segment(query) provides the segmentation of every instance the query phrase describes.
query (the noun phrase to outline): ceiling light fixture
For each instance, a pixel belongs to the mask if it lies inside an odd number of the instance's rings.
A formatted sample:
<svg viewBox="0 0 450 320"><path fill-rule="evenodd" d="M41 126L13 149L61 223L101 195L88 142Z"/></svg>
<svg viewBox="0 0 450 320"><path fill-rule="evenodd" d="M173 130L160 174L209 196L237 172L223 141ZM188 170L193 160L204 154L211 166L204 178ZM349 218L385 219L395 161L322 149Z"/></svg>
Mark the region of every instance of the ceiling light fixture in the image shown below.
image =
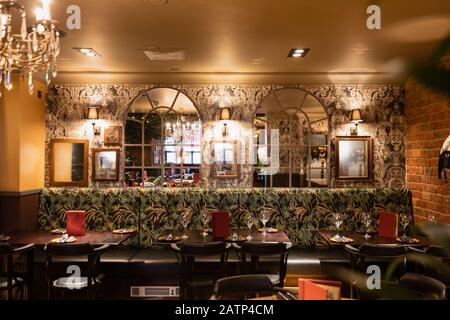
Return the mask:
<svg viewBox="0 0 450 320"><path fill-rule="evenodd" d="M57 27L57 21L52 20L50 10L50 0L41 0L42 7L36 9L35 14L35 21L29 29L27 26L25 7L16 0L0 0L0 83L4 78L6 90L12 90L12 80L11 75L13 71L17 71L23 76L28 77L28 85L30 95L33 91L33 74L46 69L45 78L47 85L57 74L56 59L60 52L60 31ZM21 19L21 24L16 20Z"/></svg>
<svg viewBox="0 0 450 320"><path fill-rule="evenodd" d="M150 61L185 61L189 58L185 49L172 49L170 48L162 49L155 47L150 47L152 48L148 48L144 49L144 53Z"/></svg>
<svg viewBox="0 0 450 320"><path fill-rule="evenodd" d="M144 2L148 2L152 4L168 4L168 0L144 0Z"/></svg>
<svg viewBox="0 0 450 320"><path fill-rule="evenodd" d="M93 49L91 48L79 48L75 47L74 50L78 51L82 54L89 57L101 57L101 55Z"/></svg>
<svg viewBox="0 0 450 320"><path fill-rule="evenodd" d="M292 48L289 53L288 56L290 58L296 58L305 57L310 50L310 48Z"/></svg>

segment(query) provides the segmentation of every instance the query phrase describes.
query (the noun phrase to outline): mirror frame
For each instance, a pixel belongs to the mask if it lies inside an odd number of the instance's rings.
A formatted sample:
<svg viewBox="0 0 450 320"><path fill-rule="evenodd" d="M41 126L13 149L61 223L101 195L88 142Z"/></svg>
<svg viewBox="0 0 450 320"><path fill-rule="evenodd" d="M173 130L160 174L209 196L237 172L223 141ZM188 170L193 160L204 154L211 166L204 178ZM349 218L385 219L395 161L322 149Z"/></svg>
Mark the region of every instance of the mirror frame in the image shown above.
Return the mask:
<svg viewBox="0 0 450 320"><path fill-rule="evenodd" d="M98 148L92 150L92 181L99 182L115 182L119 181L120 165L120 149L118 148ZM96 166L96 156L98 153L102 153L103 152L114 152L116 155L116 161L115 178L108 179L104 179L96 178L97 169Z"/></svg>
<svg viewBox="0 0 450 320"><path fill-rule="evenodd" d="M373 182L373 140L371 136L337 136L335 139L335 167L336 181L358 181ZM367 159L367 176L355 177L344 177L340 176L340 141L360 142L364 142L366 145L365 155Z"/></svg>
<svg viewBox="0 0 450 320"><path fill-rule="evenodd" d="M52 139L50 143L50 183L49 181L50 186L59 187L66 187L70 186L83 187L89 187L89 179L88 175L89 169L89 140L83 139ZM54 174L54 145L57 143L84 144L84 168L83 173L84 177L82 181L62 182L55 181Z"/></svg>
<svg viewBox="0 0 450 320"><path fill-rule="evenodd" d="M238 179L240 176L240 166L238 162L238 149L239 141L237 140L212 140L211 143L211 149L212 153L211 155L214 160L214 163L212 167L213 173L213 177L217 179ZM221 175L217 174L217 170L220 164L219 165L216 161L216 144L228 144L233 145L233 163L230 165L233 166L236 173L235 174L225 175Z"/></svg>

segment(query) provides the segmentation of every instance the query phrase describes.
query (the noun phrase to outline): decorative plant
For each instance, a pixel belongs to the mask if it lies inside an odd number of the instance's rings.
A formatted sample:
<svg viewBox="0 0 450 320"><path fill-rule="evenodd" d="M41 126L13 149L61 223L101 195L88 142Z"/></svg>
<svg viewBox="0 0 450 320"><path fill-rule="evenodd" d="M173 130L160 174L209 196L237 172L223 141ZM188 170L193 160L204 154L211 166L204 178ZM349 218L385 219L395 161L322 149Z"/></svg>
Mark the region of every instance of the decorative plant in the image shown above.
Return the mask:
<svg viewBox="0 0 450 320"><path fill-rule="evenodd" d="M430 58L412 67L411 72L412 74L419 82L428 87L439 91L445 94L450 94L450 34L436 49Z"/></svg>

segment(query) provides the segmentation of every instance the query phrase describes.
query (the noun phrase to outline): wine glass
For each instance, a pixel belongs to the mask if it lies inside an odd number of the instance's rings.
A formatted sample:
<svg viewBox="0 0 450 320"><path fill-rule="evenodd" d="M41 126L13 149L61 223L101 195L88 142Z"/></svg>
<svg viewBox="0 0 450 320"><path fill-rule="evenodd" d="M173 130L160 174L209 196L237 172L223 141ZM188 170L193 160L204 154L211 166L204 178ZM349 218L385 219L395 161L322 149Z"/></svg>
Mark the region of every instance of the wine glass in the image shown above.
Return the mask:
<svg viewBox="0 0 450 320"><path fill-rule="evenodd" d="M371 238L370 234L369 233L369 226L371 225L372 221L370 213L366 212L365 211L362 215L362 222L365 227L365 233L364 238L367 239Z"/></svg>
<svg viewBox="0 0 450 320"><path fill-rule="evenodd" d="M339 241L343 238L340 235L340 227L343 223L343 216L341 213L337 212L335 212L334 214L333 212L333 217L334 223L336 227L336 235L334 236L337 241Z"/></svg>
<svg viewBox="0 0 450 320"><path fill-rule="evenodd" d="M170 230L166 238L167 239L165 240L172 241L173 237L173 234L175 230L175 221L173 220L172 219L169 223L169 230Z"/></svg>
<svg viewBox="0 0 450 320"><path fill-rule="evenodd" d="M190 210L186 210L182 216L181 219L181 223L183 227L183 234L182 238L183 240L187 240L189 238L187 234L186 235L186 230L191 220L191 216L192 212Z"/></svg>
<svg viewBox="0 0 450 320"><path fill-rule="evenodd" d="M265 210L263 209L260 214L260 216L259 218L263 225L263 235L264 237L267 233L266 225L270 218L270 214L269 210Z"/></svg>
<svg viewBox="0 0 450 320"><path fill-rule="evenodd" d="M248 228L249 229L248 232L247 240L251 240L254 238L251 235L252 228L253 224L254 226L255 220L254 216L250 213L246 216L246 220L245 221Z"/></svg>
<svg viewBox="0 0 450 320"><path fill-rule="evenodd" d="M402 213L400 216L400 223L403 227L403 234L401 238L400 238L402 242L407 242L409 241L409 237L407 235L406 230L408 226L410 223L410 217L408 214Z"/></svg>
<svg viewBox="0 0 450 320"><path fill-rule="evenodd" d="M210 214L208 210L204 209L202 212L201 220L202 220L203 227L202 236L205 237L208 235L208 227L210 220Z"/></svg>

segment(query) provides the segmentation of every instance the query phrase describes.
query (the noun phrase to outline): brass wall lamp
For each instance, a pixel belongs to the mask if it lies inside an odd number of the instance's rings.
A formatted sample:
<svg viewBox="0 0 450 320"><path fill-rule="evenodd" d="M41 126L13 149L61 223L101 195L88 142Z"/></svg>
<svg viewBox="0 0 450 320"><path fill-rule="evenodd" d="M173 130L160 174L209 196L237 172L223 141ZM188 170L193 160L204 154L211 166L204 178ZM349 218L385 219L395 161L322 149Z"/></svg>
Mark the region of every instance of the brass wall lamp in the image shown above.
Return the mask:
<svg viewBox="0 0 450 320"><path fill-rule="evenodd" d="M351 114L350 121L350 122L355 124L355 126L354 128L350 128L350 133L355 136L358 135L358 125L363 122L362 114L361 109L354 109Z"/></svg>
<svg viewBox="0 0 450 320"><path fill-rule="evenodd" d="M99 120L99 111L97 107L89 107L88 110L87 118L88 120L92 120L93 132L94 136L97 136L101 134L101 131L99 127L96 127L96 120Z"/></svg>
<svg viewBox="0 0 450 320"><path fill-rule="evenodd" d="M227 124L225 121L231 120L231 112L230 108L226 107L225 108L221 108L220 113L220 120L225 122L223 124L222 135L223 137L227 137L228 135L228 129Z"/></svg>

